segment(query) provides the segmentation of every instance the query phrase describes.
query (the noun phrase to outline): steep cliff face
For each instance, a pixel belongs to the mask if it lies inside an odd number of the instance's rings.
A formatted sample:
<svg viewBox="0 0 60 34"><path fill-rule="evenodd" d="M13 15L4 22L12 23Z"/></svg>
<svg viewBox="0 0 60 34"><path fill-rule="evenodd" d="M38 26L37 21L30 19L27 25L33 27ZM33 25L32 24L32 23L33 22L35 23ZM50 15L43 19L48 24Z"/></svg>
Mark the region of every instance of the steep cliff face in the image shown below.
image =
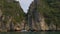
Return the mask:
<svg viewBox="0 0 60 34"><path fill-rule="evenodd" d="M14 0L0 0L0 31L1 31L5 30L3 31L11 30L15 30L13 29L18 30L24 30L22 29L30 30L28 29L32 30L34 29L37 30L60 30L60 1L58 0L35 0L37 1L34 0L30 6L27 14L25 15L19 4L20 3Z"/></svg>
<svg viewBox="0 0 60 34"><path fill-rule="evenodd" d="M58 30L60 28L59 26L60 26L59 24L60 24L59 22L60 20L59 19L60 16L59 15L60 15L59 13L60 13L59 7L60 7L60 1L59 0L37 0L37 5L36 2L33 2L30 7L29 7L30 9L28 10L29 12L28 12L28 21L30 21L30 22L28 22L29 23L32 24L32 23L35 23L36 24L36 26L34 25L36 29L39 29L39 30L42 29L42 30ZM31 27L31 25L29 25ZM29 18L31 18L29 19ZM32 21L31 21L32 20ZM40 28L40 29L39 28Z"/></svg>
<svg viewBox="0 0 60 34"><path fill-rule="evenodd" d="M38 6L40 6L39 3L40 5L39 0L35 0L37 1L33 0L35 1L33 2L32 3L29 8L31 8L27 11L29 11L28 14L28 23L30 28L31 26L32 29L41 30L48 30L49 29L46 23L45 24L45 19L42 14L41 15L39 10L41 9L38 9ZM32 27L32 26L33 26L34 27Z"/></svg>
<svg viewBox="0 0 60 34"><path fill-rule="evenodd" d="M4 28L5 30L10 28L11 25L11 27L11 28L15 26L13 26L13 24L15 25L16 25L23 22L24 18L24 13L19 4L20 3L14 0L0 0L0 25L1 23L0 28L1 29L3 30ZM12 26L10 23L13 23ZM20 26L20 25L19 24L19 26Z"/></svg>

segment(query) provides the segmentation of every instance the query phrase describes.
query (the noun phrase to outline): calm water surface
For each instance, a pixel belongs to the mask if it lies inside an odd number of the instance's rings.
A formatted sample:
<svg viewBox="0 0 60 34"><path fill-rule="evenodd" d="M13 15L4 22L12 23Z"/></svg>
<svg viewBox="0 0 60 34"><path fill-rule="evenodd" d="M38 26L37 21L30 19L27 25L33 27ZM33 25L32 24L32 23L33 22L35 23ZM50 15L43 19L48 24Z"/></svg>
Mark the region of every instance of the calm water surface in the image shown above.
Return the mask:
<svg viewBox="0 0 60 34"><path fill-rule="evenodd" d="M0 34L60 34L60 31L56 32L0 32Z"/></svg>

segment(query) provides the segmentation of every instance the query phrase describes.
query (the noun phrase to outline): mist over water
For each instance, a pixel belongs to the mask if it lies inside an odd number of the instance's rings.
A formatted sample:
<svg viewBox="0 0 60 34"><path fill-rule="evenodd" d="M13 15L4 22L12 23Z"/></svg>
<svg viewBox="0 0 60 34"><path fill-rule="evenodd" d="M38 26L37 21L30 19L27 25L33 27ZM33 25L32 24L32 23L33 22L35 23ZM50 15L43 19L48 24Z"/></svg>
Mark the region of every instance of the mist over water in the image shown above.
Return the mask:
<svg viewBox="0 0 60 34"><path fill-rule="evenodd" d="M24 12L25 13L27 13L30 5L33 1L34 0L17 0L15 1L19 1L20 5Z"/></svg>

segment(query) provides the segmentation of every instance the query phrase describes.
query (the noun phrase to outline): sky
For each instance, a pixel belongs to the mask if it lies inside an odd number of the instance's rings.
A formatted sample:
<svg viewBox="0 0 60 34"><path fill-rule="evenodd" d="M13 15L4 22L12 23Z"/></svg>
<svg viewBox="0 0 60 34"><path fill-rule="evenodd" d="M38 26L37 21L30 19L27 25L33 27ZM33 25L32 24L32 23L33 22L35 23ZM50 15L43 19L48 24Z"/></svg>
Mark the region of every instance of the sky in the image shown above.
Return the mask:
<svg viewBox="0 0 60 34"><path fill-rule="evenodd" d="M30 5L31 4L33 0L17 0L15 1L19 1L19 2L21 6L21 7L25 13L27 13Z"/></svg>

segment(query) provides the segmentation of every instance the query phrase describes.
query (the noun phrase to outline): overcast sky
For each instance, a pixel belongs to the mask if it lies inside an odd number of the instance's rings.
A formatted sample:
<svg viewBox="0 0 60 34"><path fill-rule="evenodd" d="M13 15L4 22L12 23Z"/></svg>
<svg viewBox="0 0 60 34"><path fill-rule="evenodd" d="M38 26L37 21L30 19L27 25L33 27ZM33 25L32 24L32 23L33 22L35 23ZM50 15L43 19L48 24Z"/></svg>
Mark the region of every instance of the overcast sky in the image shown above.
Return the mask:
<svg viewBox="0 0 60 34"><path fill-rule="evenodd" d="M28 12L26 11L30 8L29 7L33 0L16 0L19 1L20 4L22 9L23 9L26 14Z"/></svg>

